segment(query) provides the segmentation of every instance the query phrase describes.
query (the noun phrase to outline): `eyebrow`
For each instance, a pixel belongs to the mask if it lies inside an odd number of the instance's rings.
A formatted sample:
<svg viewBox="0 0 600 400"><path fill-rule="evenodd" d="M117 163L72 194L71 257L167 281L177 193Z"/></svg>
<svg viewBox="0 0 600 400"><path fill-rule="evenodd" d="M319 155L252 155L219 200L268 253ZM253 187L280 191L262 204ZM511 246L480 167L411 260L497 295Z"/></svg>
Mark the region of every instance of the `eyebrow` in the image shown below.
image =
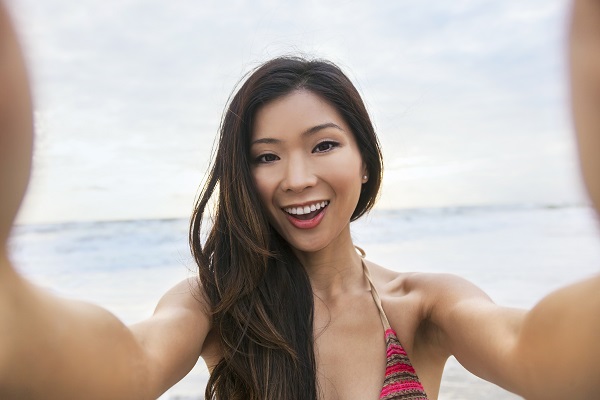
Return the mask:
<svg viewBox="0 0 600 400"><path fill-rule="evenodd" d="M333 128L344 132L344 130L338 125L332 122L328 122L314 126L302 132L301 136L310 136L324 129ZM251 146L258 144L275 144L283 142L278 139L272 138L263 138L252 141Z"/></svg>

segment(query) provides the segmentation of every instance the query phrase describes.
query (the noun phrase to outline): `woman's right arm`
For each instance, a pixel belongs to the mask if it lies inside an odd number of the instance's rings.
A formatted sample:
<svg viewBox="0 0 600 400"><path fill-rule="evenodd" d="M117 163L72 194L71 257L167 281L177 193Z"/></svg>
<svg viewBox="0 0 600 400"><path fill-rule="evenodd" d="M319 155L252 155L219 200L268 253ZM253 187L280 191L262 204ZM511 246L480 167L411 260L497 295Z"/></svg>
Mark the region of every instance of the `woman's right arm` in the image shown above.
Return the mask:
<svg viewBox="0 0 600 400"><path fill-rule="evenodd" d="M154 399L185 375L193 366L200 354L204 340L210 329L210 321L202 304L202 296L193 293L199 289L196 280L184 281L168 292L161 300L153 316L146 321L128 328L106 310L90 304L58 298L32 285L20 276L10 262L7 247L9 233L27 185L31 160L32 126L32 114L27 75L21 54L9 16L0 0L0 399Z"/></svg>
<svg viewBox="0 0 600 400"><path fill-rule="evenodd" d="M161 300L153 316L147 320L128 328L106 310L91 304L57 298L31 285L4 265L0 290L0 399L155 399L189 372L200 355L204 339L210 328L210 323L191 287L192 281L184 281L169 291Z"/></svg>

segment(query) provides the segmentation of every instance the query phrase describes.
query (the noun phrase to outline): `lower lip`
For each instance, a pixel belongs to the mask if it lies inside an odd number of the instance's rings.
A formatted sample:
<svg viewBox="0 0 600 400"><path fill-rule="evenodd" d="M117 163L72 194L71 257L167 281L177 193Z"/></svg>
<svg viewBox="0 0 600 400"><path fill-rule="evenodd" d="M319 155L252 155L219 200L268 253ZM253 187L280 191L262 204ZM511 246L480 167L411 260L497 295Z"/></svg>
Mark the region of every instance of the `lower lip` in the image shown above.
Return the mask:
<svg viewBox="0 0 600 400"><path fill-rule="evenodd" d="M299 229L311 229L316 227L321 222L325 215L327 211L327 206L322 211L313 218L309 220L300 220L295 218L291 215L286 213L288 219L292 225Z"/></svg>

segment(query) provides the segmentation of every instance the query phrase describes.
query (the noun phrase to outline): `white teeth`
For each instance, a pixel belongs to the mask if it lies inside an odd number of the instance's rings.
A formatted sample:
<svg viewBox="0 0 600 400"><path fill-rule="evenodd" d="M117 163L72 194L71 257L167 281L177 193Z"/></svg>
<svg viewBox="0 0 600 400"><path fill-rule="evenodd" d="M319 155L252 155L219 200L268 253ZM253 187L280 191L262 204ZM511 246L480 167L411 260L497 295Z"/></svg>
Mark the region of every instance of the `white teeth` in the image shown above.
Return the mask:
<svg viewBox="0 0 600 400"><path fill-rule="evenodd" d="M327 201L322 201L322 202L304 206L302 207L292 207L284 208L284 211L290 214L295 215L303 215L320 209L324 207L330 203Z"/></svg>

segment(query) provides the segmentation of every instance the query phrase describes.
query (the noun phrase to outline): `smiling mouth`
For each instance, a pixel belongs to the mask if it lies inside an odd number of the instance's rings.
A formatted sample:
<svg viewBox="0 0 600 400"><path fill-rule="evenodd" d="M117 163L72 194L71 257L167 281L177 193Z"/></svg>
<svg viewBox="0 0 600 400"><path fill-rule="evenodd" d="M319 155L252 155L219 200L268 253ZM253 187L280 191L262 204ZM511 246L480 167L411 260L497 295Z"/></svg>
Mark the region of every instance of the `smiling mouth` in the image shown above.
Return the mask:
<svg viewBox="0 0 600 400"><path fill-rule="evenodd" d="M299 220L310 220L314 218L324 210L328 205L330 201L322 201L317 203L309 204L304 206L294 207L287 207L282 210L292 217Z"/></svg>

